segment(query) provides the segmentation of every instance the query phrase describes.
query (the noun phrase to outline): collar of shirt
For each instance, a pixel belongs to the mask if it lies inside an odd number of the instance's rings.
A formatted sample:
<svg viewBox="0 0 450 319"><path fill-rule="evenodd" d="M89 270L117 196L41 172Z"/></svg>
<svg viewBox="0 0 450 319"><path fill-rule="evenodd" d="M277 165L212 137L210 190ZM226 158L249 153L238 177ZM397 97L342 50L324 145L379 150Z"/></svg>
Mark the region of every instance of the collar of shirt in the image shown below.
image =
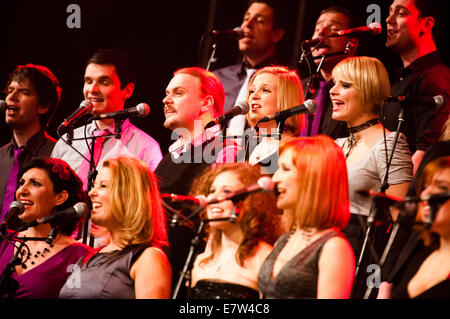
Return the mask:
<svg viewBox="0 0 450 319"><path fill-rule="evenodd" d="M43 143L45 143L46 139L53 139L42 129L39 131L28 140L24 146L24 149L34 155L36 155ZM14 137L12 137L9 148L10 151L14 151L12 150L19 148L16 141L15 141Z"/></svg>
<svg viewBox="0 0 450 319"><path fill-rule="evenodd" d="M177 140L171 145L170 145L168 150L172 155L175 158L179 157L182 153L186 151L189 145L196 147L220 135L221 131L220 123L216 125L205 130L203 133L192 140L191 143L185 145L180 137L178 140Z"/></svg>
<svg viewBox="0 0 450 319"><path fill-rule="evenodd" d="M413 73L420 72L427 69L436 64L440 63L441 59L440 60L440 55L438 51L434 51L419 58L414 61L408 66L405 68L400 68L398 71L399 76L404 78Z"/></svg>
<svg viewBox="0 0 450 319"><path fill-rule="evenodd" d="M258 69L262 68L266 66L273 65L278 65L279 63L279 61L277 57L276 56L272 56L265 60L254 66L251 65L248 61L246 57L244 55L244 58L242 62L241 69L239 73L241 75L246 75L246 70L249 69Z"/></svg>
<svg viewBox="0 0 450 319"><path fill-rule="evenodd" d="M97 127L96 122L90 123L92 124L88 126L87 130L88 136L93 136L93 132L96 130L103 131L107 131L114 135L115 131L115 121L113 121L112 125L111 125L106 128L102 130L101 130ZM126 119L122 124L122 138L124 133L130 128L131 124L130 120L128 119ZM125 144L128 141L124 141Z"/></svg>

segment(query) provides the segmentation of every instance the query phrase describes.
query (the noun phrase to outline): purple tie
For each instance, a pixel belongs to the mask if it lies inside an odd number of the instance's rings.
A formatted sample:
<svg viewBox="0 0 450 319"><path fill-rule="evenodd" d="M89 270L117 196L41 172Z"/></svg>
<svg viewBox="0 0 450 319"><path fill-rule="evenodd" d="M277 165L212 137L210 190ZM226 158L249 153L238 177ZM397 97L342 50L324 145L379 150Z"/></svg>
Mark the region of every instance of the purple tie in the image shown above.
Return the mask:
<svg viewBox="0 0 450 319"><path fill-rule="evenodd" d="M326 94L328 94L328 90L327 89L329 82L327 81L320 81L319 84L319 88L317 94L314 99L316 101L317 107L316 111L314 115L312 123L311 136L316 136L319 132L319 128L322 115L324 108L324 104L326 101ZM307 121L305 128L301 131L300 136L308 136L308 117L306 117Z"/></svg>
<svg viewBox="0 0 450 319"><path fill-rule="evenodd" d="M3 205L1 213L0 220L3 221L9 209L10 204L13 202L16 189L17 189L17 176L19 172L20 166L21 155L24 151L24 146L19 148L14 148L14 161L10 171L10 173L6 187L4 196L3 201Z"/></svg>

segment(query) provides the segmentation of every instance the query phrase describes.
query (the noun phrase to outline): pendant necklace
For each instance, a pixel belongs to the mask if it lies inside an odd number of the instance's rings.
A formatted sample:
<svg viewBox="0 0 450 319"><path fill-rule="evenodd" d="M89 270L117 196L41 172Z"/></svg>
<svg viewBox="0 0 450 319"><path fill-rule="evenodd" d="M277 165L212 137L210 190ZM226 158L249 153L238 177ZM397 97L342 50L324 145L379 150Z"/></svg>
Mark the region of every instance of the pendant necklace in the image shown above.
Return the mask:
<svg viewBox="0 0 450 319"><path fill-rule="evenodd" d="M379 119L375 118L368 121L360 125L354 127L350 127L349 129L350 135L347 139L348 146L348 150L346 154L345 153L345 158L347 159L351 152L357 144L358 140L356 133L360 132L366 129L379 123Z"/></svg>

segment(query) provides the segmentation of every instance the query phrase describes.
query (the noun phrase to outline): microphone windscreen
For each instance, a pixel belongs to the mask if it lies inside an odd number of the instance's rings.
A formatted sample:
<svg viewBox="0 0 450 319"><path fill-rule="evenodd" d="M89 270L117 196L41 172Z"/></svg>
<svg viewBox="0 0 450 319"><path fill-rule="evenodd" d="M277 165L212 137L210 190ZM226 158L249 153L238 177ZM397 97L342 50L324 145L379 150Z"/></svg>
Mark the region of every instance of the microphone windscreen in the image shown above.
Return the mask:
<svg viewBox="0 0 450 319"><path fill-rule="evenodd" d="M236 27L232 30L235 31L237 34L237 38L240 39L244 37L244 31L240 28L242 27L237 26L239 27Z"/></svg>
<svg viewBox="0 0 450 319"><path fill-rule="evenodd" d="M317 103L313 99L309 99L305 101L304 104L307 109L309 113L314 113L316 111L317 107Z"/></svg>
<svg viewBox="0 0 450 319"><path fill-rule="evenodd" d="M194 197L198 200L199 200L199 206L206 206L208 203L207 198L203 195L198 195Z"/></svg>
<svg viewBox="0 0 450 319"><path fill-rule="evenodd" d="M1 100L0 101L0 112L2 112L6 109L7 105L5 101Z"/></svg>
<svg viewBox="0 0 450 319"><path fill-rule="evenodd" d="M275 190L274 189L274 184L271 178L266 176L265 177L261 177L257 182L257 183L261 188L262 190L267 192Z"/></svg>
<svg viewBox="0 0 450 319"><path fill-rule="evenodd" d="M19 215L23 213L25 208L24 207L23 203L19 201L13 201L10 206L10 209L15 208L17 208L19 212Z"/></svg>
<svg viewBox="0 0 450 319"><path fill-rule="evenodd" d="M138 112L140 117L144 117L150 114L150 108L148 104L144 103L141 103L137 105L136 108Z"/></svg>
<svg viewBox="0 0 450 319"><path fill-rule="evenodd" d="M372 23L368 26L371 30L372 28L372 32L377 35L381 34L382 30L382 29L381 25L377 22L374 22Z"/></svg>
<svg viewBox="0 0 450 319"><path fill-rule="evenodd" d="M83 202L79 202L74 205L75 212L76 210L77 216L78 218L82 218L88 214L89 210L89 208L87 204Z"/></svg>
<svg viewBox="0 0 450 319"><path fill-rule="evenodd" d="M248 103L244 100L243 100L236 102L236 106L237 106L242 110L242 114L246 114L248 113L250 108Z"/></svg>
<svg viewBox="0 0 450 319"><path fill-rule="evenodd" d="M91 112L93 108L93 104L88 100L83 100L80 104L80 108L86 107L88 113L90 113Z"/></svg>
<svg viewBox="0 0 450 319"><path fill-rule="evenodd" d="M434 96L434 99L436 103L436 109L439 110L444 106L444 100L442 95L436 95L438 96Z"/></svg>

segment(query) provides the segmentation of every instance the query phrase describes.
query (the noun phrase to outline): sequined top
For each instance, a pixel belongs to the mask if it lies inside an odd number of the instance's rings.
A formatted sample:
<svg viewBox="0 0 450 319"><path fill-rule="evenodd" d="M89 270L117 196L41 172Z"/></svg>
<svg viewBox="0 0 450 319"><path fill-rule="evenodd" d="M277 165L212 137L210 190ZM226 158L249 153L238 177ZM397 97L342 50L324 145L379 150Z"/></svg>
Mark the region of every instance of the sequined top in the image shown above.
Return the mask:
<svg viewBox="0 0 450 319"><path fill-rule="evenodd" d="M194 299L259 299L259 292L249 287L238 284L225 282L220 282L209 280L198 280L194 288L192 288L191 295L190 297Z"/></svg>
<svg viewBox="0 0 450 319"><path fill-rule="evenodd" d="M272 278L274 264L281 251L288 241L289 237L289 233L282 236L276 242L273 250L262 266L258 276L258 280L259 288L263 294L263 298L272 299L316 298L317 294L318 270L318 265L323 245L331 238L335 236L340 236L339 232L333 230L318 238L302 250L287 262L281 269L276 277Z"/></svg>

